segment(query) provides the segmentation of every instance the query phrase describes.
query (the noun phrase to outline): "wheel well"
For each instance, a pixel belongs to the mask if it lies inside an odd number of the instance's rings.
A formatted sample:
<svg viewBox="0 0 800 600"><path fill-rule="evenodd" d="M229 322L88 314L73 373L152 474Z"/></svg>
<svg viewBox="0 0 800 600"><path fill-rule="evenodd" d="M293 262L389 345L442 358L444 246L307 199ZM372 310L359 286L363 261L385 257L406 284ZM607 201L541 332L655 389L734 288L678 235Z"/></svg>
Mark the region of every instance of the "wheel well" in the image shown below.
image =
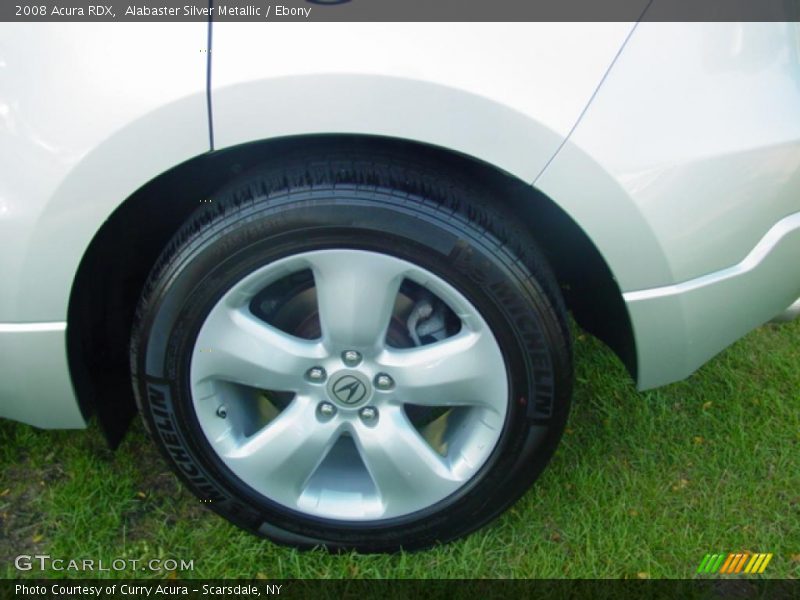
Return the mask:
<svg viewBox="0 0 800 600"><path fill-rule="evenodd" d="M327 135L294 137L257 142L202 155L176 167L150 181L122 203L97 232L80 264L71 294L68 315L67 344L71 374L83 413L96 415L111 446L118 444L137 411L129 378L128 345L136 306L149 271L174 233L201 203L234 176L255 166L280 160L291 152L353 150L410 153L413 158L435 164L492 191L492 196L505 211L514 211L524 226L529 228L554 269L568 307L579 324L609 345L617 354L634 377L637 368L631 324L619 288L602 256L580 227L550 199L526 183L494 167L467 156L415 142L363 136Z"/></svg>

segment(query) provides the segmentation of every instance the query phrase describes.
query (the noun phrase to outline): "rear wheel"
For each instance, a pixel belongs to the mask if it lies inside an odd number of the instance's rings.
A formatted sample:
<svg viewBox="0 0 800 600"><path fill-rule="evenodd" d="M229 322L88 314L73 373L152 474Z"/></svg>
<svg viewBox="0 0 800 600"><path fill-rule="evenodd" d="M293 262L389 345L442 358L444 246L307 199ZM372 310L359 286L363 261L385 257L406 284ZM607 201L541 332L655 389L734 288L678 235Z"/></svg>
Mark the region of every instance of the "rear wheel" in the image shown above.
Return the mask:
<svg viewBox="0 0 800 600"><path fill-rule="evenodd" d="M179 232L152 273L139 308L131 349L135 390L147 425L170 463L191 489L215 510L246 529L292 545L381 551L421 547L460 536L483 525L517 499L539 474L552 455L566 420L571 376L568 334L561 302L548 269L532 241L486 207L485 197L455 180L399 159L353 158L289 163L279 171L256 171L237 180Z"/></svg>

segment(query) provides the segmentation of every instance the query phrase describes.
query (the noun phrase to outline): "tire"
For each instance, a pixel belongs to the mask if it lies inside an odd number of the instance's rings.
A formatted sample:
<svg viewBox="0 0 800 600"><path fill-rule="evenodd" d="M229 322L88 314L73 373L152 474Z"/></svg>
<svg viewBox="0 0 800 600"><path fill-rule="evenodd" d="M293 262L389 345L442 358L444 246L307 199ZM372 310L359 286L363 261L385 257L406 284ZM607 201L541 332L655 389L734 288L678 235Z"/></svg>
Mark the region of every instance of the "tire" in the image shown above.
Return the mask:
<svg viewBox="0 0 800 600"><path fill-rule="evenodd" d="M378 552L421 548L460 537L486 524L515 502L542 472L557 446L567 418L572 380L571 345L564 307L553 277L535 242L488 202L489 193L443 166L414 164L404 157L322 153L241 175L188 220L161 255L148 280L138 308L131 344L132 383L146 425L169 464L194 494L216 512L245 529L285 545Z"/></svg>

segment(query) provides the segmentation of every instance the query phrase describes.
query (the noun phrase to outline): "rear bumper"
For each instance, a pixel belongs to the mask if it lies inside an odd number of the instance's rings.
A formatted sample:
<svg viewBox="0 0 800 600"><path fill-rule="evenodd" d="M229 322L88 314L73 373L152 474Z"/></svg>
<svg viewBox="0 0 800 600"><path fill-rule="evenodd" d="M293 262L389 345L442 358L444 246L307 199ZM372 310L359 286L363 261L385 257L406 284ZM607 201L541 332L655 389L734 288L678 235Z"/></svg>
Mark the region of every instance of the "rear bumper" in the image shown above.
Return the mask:
<svg viewBox="0 0 800 600"><path fill-rule="evenodd" d="M53 323L0 323L0 417L16 420L42 428L85 428L86 424L73 391L67 360L66 343L66 322Z"/></svg>
<svg viewBox="0 0 800 600"><path fill-rule="evenodd" d="M647 389L670 383L687 377L708 360L751 330L773 319L797 316L800 309L800 211L777 222L741 262L731 267L678 284L652 289L628 292L623 295L633 324L639 368L637 384L640 389Z"/></svg>

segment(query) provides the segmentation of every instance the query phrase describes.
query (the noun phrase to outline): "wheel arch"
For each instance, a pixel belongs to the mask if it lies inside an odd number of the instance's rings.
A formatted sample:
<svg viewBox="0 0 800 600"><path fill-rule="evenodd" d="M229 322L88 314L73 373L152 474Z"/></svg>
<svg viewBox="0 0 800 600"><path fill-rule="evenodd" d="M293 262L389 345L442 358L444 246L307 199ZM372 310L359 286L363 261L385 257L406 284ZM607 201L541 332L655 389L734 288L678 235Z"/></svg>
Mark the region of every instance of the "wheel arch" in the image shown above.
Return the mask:
<svg viewBox="0 0 800 600"><path fill-rule="evenodd" d="M80 263L70 295L67 334L68 359L75 390L85 414L95 414L111 445L119 443L136 411L128 363L128 343L136 305L149 271L174 233L202 201L236 175L262 163L279 161L287 152L333 150L341 148L409 153L474 181L493 192L492 197L504 209L520 216L520 223L530 230L552 265L569 308L581 326L610 345L635 378L637 367L633 331L619 286L602 255L585 231L552 199L519 178L481 160L440 147L415 141L371 136L327 134L285 137L249 143L198 156L156 177L120 204L97 231Z"/></svg>

